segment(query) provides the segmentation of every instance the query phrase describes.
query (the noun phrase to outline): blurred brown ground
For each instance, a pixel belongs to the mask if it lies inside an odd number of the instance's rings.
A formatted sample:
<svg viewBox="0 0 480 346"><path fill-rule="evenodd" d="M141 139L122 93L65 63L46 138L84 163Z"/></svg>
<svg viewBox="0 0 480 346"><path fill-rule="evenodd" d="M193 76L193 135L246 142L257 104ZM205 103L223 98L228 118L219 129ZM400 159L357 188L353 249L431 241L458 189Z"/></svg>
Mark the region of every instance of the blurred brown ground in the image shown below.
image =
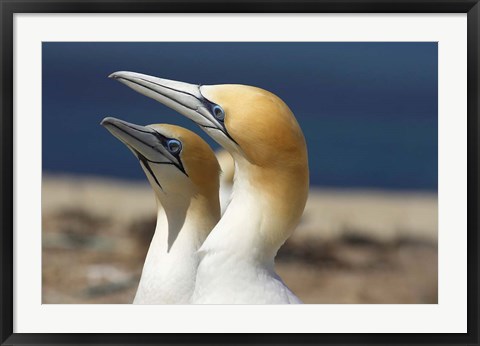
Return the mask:
<svg viewBox="0 0 480 346"><path fill-rule="evenodd" d="M437 199L435 194L359 191L312 190L302 221L295 233L280 250L277 259L277 271L290 288L306 303L437 303ZM43 303L132 303L145 256L155 225L155 204L153 194L147 184L93 178L60 176L45 176L43 180L42 202L43 252L42 260L43 276Z"/></svg>

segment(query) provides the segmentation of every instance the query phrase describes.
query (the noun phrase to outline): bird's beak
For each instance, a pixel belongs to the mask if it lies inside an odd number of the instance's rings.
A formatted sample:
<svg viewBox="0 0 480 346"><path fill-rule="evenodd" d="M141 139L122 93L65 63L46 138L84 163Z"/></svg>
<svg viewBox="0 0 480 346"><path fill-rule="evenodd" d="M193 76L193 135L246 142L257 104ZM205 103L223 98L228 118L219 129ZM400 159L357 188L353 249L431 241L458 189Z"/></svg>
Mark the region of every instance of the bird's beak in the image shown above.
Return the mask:
<svg viewBox="0 0 480 346"><path fill-rule="evenodd" d="M172 163L176 165L178 160L166 150L161 141L166 141L166 137L150 127L135 125L122 120L110 117L107 117L102 120L101 125L105 127L108 131L132 150L141 161L147 161L153 163Z"/></svg>
<svg viewBox="0 0 480 346"><path fill-rule="evenodd" d="M203 128L214 129L221 131L229 136L223 124L216 119L213 113L213 108L214 104L205 98L201 93L201 86L182 82L159 78L143 74L124 71L111 73L109 77L117 80L144 95L156 100L161 103L173 109L196 123Z"/></svg>

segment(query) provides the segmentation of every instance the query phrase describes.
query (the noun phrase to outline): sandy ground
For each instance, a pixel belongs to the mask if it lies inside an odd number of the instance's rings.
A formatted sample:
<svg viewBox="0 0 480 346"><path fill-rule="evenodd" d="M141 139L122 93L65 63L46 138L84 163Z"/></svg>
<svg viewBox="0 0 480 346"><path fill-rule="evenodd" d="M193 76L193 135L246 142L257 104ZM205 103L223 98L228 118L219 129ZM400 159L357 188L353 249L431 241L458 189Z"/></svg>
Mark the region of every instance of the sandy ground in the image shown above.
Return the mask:
<svg viewBox="0 0 480 346"><path fill-rule="evenodd" d="M437 303L437 198L434 194L360 191L311 190L302 221L295 233L281 249L277 258L277 271L293 291L306 303ZM130 303L135 293L147 249L154 227L155 204L152 192L148 184L83 177L44 176L42 197L43 229L43 303Z"/></svg>

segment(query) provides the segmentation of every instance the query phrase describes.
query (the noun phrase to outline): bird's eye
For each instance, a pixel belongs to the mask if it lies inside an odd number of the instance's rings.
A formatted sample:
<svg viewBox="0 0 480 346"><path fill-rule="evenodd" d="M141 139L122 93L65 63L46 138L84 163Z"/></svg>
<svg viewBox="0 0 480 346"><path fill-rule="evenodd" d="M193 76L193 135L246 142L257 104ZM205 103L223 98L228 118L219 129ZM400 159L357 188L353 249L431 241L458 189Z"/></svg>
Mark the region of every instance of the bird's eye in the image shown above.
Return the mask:
<svg viewBox="0 0 480 346"><path fill-rule="evenodd" d="M219 120L223 121L225 117L225 113L223 109L220 106L216 105L213 108L213 112L216 118Z"/></svg>
<svg viewBox="0 0 480 346"><path fill-rule="evenodd" d="M180 141L173 139L172 139L167 142L167 149L171 152L169 153L175 154L179 153L182 148L182 145Z"/></svg>

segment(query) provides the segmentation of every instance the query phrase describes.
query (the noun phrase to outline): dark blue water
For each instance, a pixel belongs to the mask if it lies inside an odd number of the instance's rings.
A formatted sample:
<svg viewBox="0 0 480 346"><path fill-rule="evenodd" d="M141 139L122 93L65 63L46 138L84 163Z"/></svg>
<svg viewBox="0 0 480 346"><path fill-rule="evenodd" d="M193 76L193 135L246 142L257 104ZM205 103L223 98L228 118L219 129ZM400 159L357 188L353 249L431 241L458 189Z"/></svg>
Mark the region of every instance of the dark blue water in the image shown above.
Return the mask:
<svg viewBox="0 0 480 346"><path fill-rule="evenodd" d="M437 183L437 43L43 43L43 170L47 172L99 175L135 179L145 179L143 173L132 154L99 124L104 116L113 116L141 124L160 123L164 122L177 124L191 129L202 135L214 148L218 147L194 124L162 105L137 93L123 85L107 78L110 73L119 70L128 70L200 84L237 83L259 86L273 92L285 100L295 114L304 131L308 144L312 184L327 187L436 190Z"/></svg>

